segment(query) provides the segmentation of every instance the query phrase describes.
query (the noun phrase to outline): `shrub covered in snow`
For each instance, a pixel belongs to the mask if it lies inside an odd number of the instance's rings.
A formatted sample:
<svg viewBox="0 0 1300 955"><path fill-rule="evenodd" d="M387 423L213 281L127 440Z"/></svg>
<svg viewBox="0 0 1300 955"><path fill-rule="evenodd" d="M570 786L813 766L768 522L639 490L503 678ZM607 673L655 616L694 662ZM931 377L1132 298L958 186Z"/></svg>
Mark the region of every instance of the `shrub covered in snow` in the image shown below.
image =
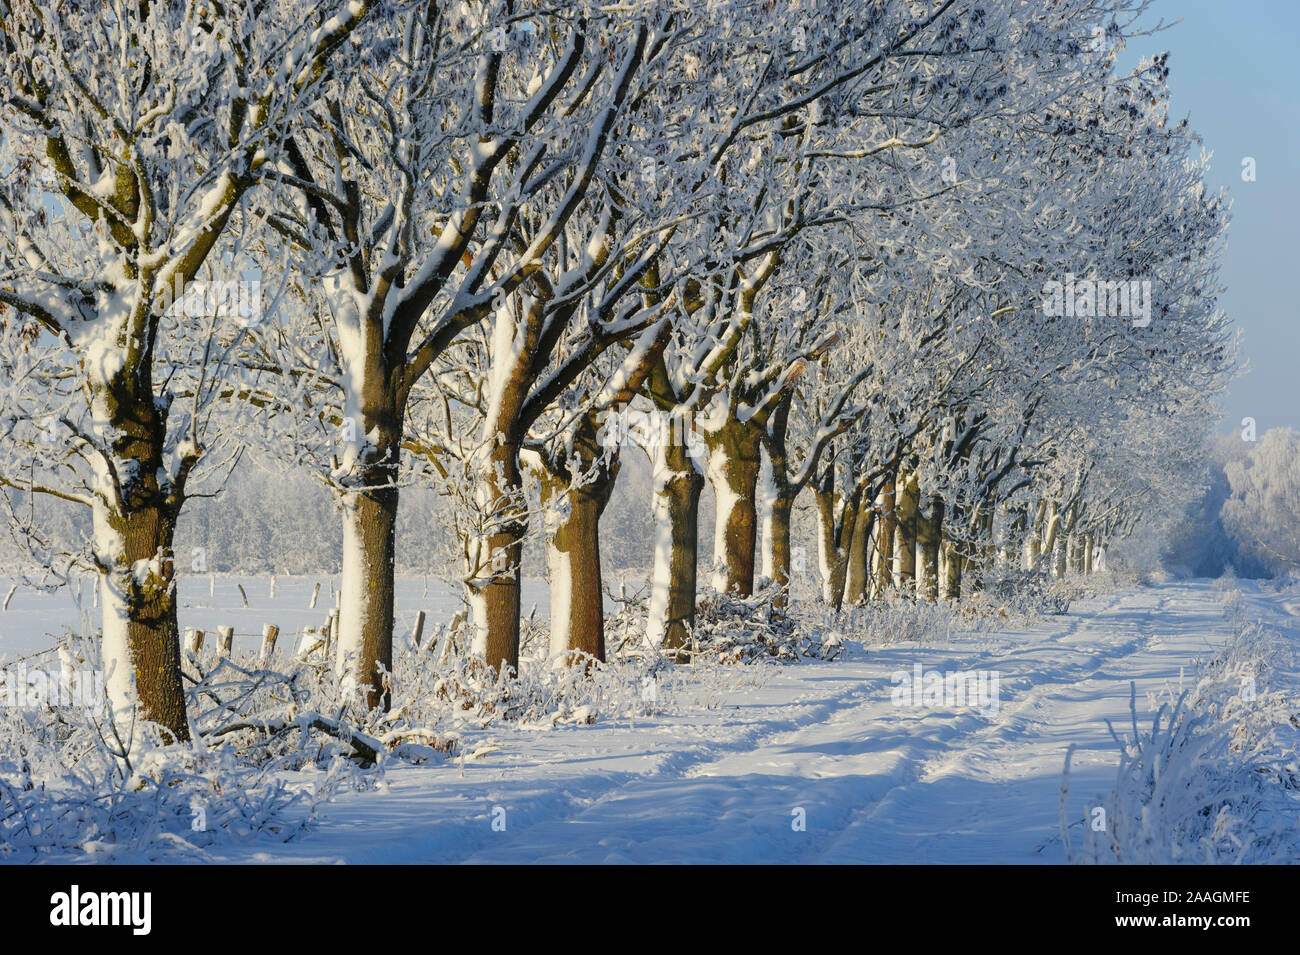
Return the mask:
<svg viewBox="0 0 1300 955"><path fill-rule="evenodd" d="M1008 614L1026 618L1034 618L1045 615L1061 615L1068 613L1071 603L1084 596L1084 586L1080 577L1057 578L1040 570L1025 571L1017 569L1000 571L986 576L983 588L975 593L973 602L977 604L995 601L1007 610ZM1104 585L1095 579L1089 581L1096 588Z"/></svg>
<svg viewBox="0 0 1300 955"><path fill-rule="evenodd" d="M946 603L919 602L900 596L891 596L859 606L845 606L838 615L827 612L827 618L837 619L846 638L870 645L887 645L899 643L945 643L960 626L958 614L952 606Z"/></svg>
<svg viewBox="0 0 1300 955"><path fill-rule="evenodd" d="M1135 698L1131 700L1132 734L1121 740L1116 734L1121 756L1115 784L1083 822L1083 841L1072 847L1063 807L1069 779L1069 754L1062 786L1062 834L1069 860L1082 863L1175 864L1294 862L1300 850L1300 835L1294 823L1300 810L1300 713L1283 692L1267 689L1272 671L1294 665L1294 650L1249 616L1236 591L1229 591L1226 607L1235 629L1231 642L1201 668L1193 688L1165 692L1148 730L1139 729Z"/></svg>
<svg viewBox="0 0 1300 955"><path fill-rule="evenodd" d="M679 658L722 664L765 662L793 662L803 659L833 660L842 650L843 638L839 628L827 623L831 616L821 612L821 608L788 599L788 594L780 588L768 585L747 598L710 589L703 592L697 605L693 630ZM608 623L612 653L624 659L658 659L667 662L663 651L646 640L647 605L644 592L629 594L625 591L615 598L620 607Z"/></svg>
<svg viewBox="0 0 1300 955"><path fill-rule="evenodd" d="M368 788L376 775L358 760L348 725L312 709L313 698L299 670L288 674L246 667L225 658L208 667L192 656L187 664L187 701L194 731L190 742L174 744L156 724L141 722L120 731L108 717L105 702L51 700L34 705L0 707L0 855L22 860L75 853L106 860L149 860L179 856L202 859L205 848L231 838L259 838L274 844L294 837L313 821L317 807L341 786ZM68 637L62 652L91 667L97 663L95 643Z"/></svg>
<svg viewBox="0 0 1300 955"><path fill-rule="evenodd" d="M642 718L717 707L735 691L755 684L755 676L722 664L723 653L699 654L689 666L678 666L658 652L625 653L605 664L591 659L548 660L545 625L529 623L519 673L500 674L461 650L463 624L434 628L433 638L418 648L408 640L397 647L390 683L391 709L367 709L345 678L340 681L320 645L265 666L252 656L186 652L185 668L192 741L168 746L154 724L137 724L125 740L115 735L112 721L90 706L0 707L0 856L24 861L81 856L109 860L203 859L205 849L223 841L253 838L275 844L292 838L312 824L319 807L341 788L374 789L392 762L440 762L483 742L485 731L507 727L539 728ZM94 665L93 642L78 643L77 655Z"/></svg>
<svg viewBox="0 0 1300 955"><path fill-rule="evenodd" d="M806 658L832 660L842 651L842 638L838 632L821 624L812 617L780 607L778 601L785 594L777 587L767 587L747 598L708 590L697 606L694 629L690 641L691 655L724 663L776 660L791 662Z"/></svg>

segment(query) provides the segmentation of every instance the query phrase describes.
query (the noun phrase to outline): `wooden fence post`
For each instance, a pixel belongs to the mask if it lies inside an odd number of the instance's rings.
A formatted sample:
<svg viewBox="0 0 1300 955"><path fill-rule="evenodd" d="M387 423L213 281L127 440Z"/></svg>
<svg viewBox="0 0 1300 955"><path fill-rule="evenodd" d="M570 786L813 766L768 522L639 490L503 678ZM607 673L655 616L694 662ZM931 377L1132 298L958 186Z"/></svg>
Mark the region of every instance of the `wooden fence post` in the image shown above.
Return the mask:
<svg viewBox="0 0 1300 955"><path fill-rule="evenodd" d="M263 628L263 640L259 660L259 665L265 667L270 660L274 653L279 631L278 626L273 624L266 624Z"/></svg>
<svg viewBox="0 0 1300 955"><path fill-rule="evenodd" d="M329 658L332 649L338 638L338 634L340 626L340 610L337 608L330 610L328 633L326 643L326 657Z"/></svg>

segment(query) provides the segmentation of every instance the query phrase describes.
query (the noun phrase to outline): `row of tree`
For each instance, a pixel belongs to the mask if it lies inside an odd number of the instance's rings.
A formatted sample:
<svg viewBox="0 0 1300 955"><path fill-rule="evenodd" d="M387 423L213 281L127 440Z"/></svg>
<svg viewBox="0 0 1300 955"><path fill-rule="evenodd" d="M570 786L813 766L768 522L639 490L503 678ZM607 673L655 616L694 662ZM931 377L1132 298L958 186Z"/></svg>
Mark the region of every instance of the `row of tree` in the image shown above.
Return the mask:
<svg viewBox="0 0 1300 955"><path fill-rule="evenodd" d="M1235 357L1214 284L1226 203L1205 191L1193 132L1168 118L1163 58L1119 76L1114 60L1146 4L1127 0L797 0L661 0L623 3L427 2L61 4L0 0L5 184L0 189L0 432L7 447L0 486L73 500L92 509L94 535L81 559L103 576L103 658L115 712L144 715L186 738L172 546L186 500L215 492L241 454L313 472L335 492L343 530L339 670L382 707L381 670L392 667L395 531L401 487L429 483L445 497L445 526L474 615L474 651L495 667L519 666L521 550L530 533L547 538L553 654L605 656L599 523L627 448L639 444L653 461L654 560L647 639L670 650L688 642L697 602L698 499L706 481L717 498L712 585L740 596L791 581L791 510L806 490L815 502L823 596L834 606L895 591L956 600L987 566L1048 556L1082 569L1176 487ZM11 524L47 566L60 567L54 547L11 505Z"/></svg>

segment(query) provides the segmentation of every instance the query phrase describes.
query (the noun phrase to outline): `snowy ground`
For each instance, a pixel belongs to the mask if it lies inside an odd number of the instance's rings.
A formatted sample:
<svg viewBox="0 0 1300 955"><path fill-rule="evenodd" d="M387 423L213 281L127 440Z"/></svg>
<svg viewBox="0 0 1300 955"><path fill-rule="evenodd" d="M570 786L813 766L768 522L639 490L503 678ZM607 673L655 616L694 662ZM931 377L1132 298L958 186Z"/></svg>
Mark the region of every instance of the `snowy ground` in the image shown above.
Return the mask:
<svg viewBox="0 0 1300 955"><path fill-rule="evenodd" d="M644 722L497 733L495 749L475 759L432 767L399 767L387 775L388 793L346 794L330 805L318 830L275 851L275 861L418 862L1062 862L1058 825L1059 783L1066 746L1076 742L1068 814L1081 819L1090 800L1113 782L1116 753L1104 720L1128 724L1129 680L1136 681L1139 717L1148 711L1146 696L1213 652L1228 636L1219 601L1208 584L1197 582L1122 593L1076 605L1070 614L1024 632L958 637L945 646L899 646L852 653L831 663L772 668L764 685L736 692L717 709ZM893 704L890 674L919 662L928 670L986 669L1000 672L1000 710L990 717L970 708L901 709ZM223 861L272 861L271 856L230 850L213 853ZM796 808L804 809L806 832L793 829ZM506 830L492 829L494 814Z"/></svg>
<svg viewBox="0 0 1300 955"><path fill-rule="evenodd" d="M354 863L492 862L641 862L1058 863L1065 860L1058 827L1061 774L1066 747L1075 743L1067 815L1077 820L1113 782L1117 757L1105 720L1128 729L1130 680L1136 683L1139 720L1149 725L1149 695L1180 680L1228 639L1221 603L1210 582L1194 582L1120 592L1077 603L1068 614L1023 631L957 635L944 644L865 648L855 643L835 662L763 667L733 667L664 689L690 698L660 698L667 715L543 729L491 729L467 741L465 757L434 765L390 765L379 792L347 792L325 806L316 828L288 843L227 844L208 849L212 861ZM927 671L984 670L999 673L999 707L995 713L968 706L896 707L890 674L919 664ZM1300 606L1295 594L1268 596L1243 581L1245 596L1268 623L1294 639ZM1294 673L1274 675L1299 686Z"/></svg>

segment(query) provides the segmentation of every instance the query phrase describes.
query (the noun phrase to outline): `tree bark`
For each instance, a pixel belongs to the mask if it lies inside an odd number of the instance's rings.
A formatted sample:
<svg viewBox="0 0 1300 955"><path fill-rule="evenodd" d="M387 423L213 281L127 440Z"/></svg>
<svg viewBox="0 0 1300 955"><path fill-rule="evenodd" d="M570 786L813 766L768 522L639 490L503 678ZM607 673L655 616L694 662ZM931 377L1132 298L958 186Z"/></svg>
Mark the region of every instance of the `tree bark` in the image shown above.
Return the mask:
<svg viewBox="0 0 1300 955"><path fill-rule="evenodd" d="M866 602L869 596L870 584L870 554L872 543L872 535L876 513L872 503L864 495L859 507L858 517L854 527L853 538L850 542L846 575L844 599L852 605L860 605Z"/></svg>
<svg viewBox="0 0 1300 955"><path fill-rule="evenodd" d="M1012 572L1019 570L1021 562L1020 556L1024 549L1028 520L1027 505L1020 503L1009 504L1006 511L1005 538L1001 547L1002 561L1006 570Z"/></svg>
<svg viewBox="0 0 1300 955"><path fill-rule="evenodd" d="M517 673L519 660L521 594L520 569L528 518L522 500L523 487L518 458L518 445L499 434L479 478L481 501L488 523L478 552L479 566L469 587L476 628L472 652L481 656L495 670L506 666Z"/></svg>
<svg viewBox="0 0 1300 955"><path fill-rule="evenodd" d="M112 438L105 457L96 458L96 491L92 508L95 554L102 578L102 662L105 669L105 687L114 723L125 738L138 705L139 716L163 726L178 742L190 739L182 679L180 642L174 575L173 547L176 518L184 498L184 480L200 452L196 448L172 484L163 466L163 448L167 431L165 407L155 400L148 363L131 373L121 372L114 381L92 381L92 414Z"/></svg>
<svg viewBox="0 0 1300 955"><path fill-rule="evenodd" d="M348 675L364 693L367 707L388 709L391 695L381 682L381 667L391 672L394 617L395 531L399 496L391 469L380 468L371 473L372 486L340 492L343 527L342 593L340 600L340 628L335 666L337 675Z"/></svg>
<svg viewBox="0 0 1300 955"><path fill-rule="evenodd" d="M961 597L963 559L960 544L946 539L943 544L945 556L945 579L944 596L945 600L953 602L959 601Z"/></svg>
<svg viewBox="0 0 1300 955"><path fill-rule="evenodd" d="M939 595L939 550L944 511L944 502L936 495L932 495L924 512L918 516L918 545L921 555L921 566L926 600L937 602Z"/></svg>
<svg viewBox="0 0 1300 955"><path fill-rule="evenodd" d="M678 650L685 646L693 628L697 581L698 535L698 503L704 480L692 461L684 444L665 440L655 448L654 493L655 555L647 634L651 643L669 650Z"/></svg>
<svg viewBox="0 0 1300 955"><path fill-rule="evenodd" d="M765 536L767 551L764 563L769 568L770 578L775 586L783 589L788 588L791 579L792 567L791 534L791 516L793 501L787 494L778 493L771 498L770 507L765 515L767 530ZM774 602L775 605L786 606L786 595L779 595Z"/></svg>
<svg viewBox="0 0 1300 955"><path fill-rule="evenodd" d="M879 528L876 538L876 579L873 596L881 599L893 587L893 574L892 570L894 539L896 533L898 517L895 498L896 484L891 480L879 494L879 509L880 513Z"/></svg>
<svg viewBox="0 0 1300 955"><path fill-rule="evenodd" d="M1024 569L1030 571L1036 570L1041 554L1041 548L1045 527L1047 504L1046 500L1040 500L1034 508L1034 518L1032 526L1027 529L1026 541L1024 547Z"/></svg>
<svg viewBox="0 0 1300 955"><path fill-rule="evenodd" d="M715 493L717 512L715 527L713 587L719 591L748 597L753 593L757 522L756 491L761 462L761 433L754 428L729 418L721 428L706 433L705 439L709 449L708 479Z"/></svg>
<svg viewBox="0 0 1300 955"><path fill-rule="evenodd" d="M910 475L903 484L902 489L898 494L898 521L895 529L894 566L894 582L896 587L905 594L915 594L915 568L918 491L915 475Z"/></svg>
<svg viewBox="0 0 1300 955"><path fill-rule="evenodd" d="M551 656L576 661L579 651L604 663L606 656L599 522L612 493L619 468L613 448L607 457L598 446L594 422L587 416L580 425L572 443L572 451L557 468L548 468L543 476L543 500L554 504L567 494L567 506L561 508L562 515L549 530L547 554L550 577Z"/></svg>
<svg viewBox="0 0 1300 955"><path fill-rule="evenodd" d="M852 541L858 517L861 497L857 495L846 501L838 501L829 477L833 472L827 471L827 481L814 490L817 509L819 560L823 584L823 598L833 610L838 611L842 606L849 560L848 543Z"/></svg>

